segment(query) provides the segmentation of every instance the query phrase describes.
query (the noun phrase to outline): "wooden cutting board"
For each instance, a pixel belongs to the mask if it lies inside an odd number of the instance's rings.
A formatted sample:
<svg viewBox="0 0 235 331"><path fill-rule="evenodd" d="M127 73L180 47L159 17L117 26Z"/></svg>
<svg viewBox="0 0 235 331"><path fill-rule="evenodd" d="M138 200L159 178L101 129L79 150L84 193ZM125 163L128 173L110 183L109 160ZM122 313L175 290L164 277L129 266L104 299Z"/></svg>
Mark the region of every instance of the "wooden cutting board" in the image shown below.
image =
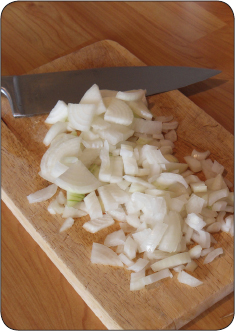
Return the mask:
<svg viewBox="0 0 235 331"><path fill-rule="evenodd" d="M27 118L13 118L8 101L2 97L2 198L20 222L45 252L75 289L105 325L108 329L163 329L180 328L198 315L233 291L233 238L225 232L213 235L218 242L215 246L224 248L224 255L218 258L208 265L202 266L203 259L198 260L199 266L194 273L195 277L203 281L203 285L196 288L191 288L178 282L176 272L173 279L165 279L150 287L136 292L129 292L130 272L124 269L106 266L92 265L90 261L91 246L93 242L103 243L105 236L109 233L119 228L118 223L95 234L90 234L83 229L82 224L88 219L84 218L76 220L75 225L65 233L59 233L60 227L64 220L60 215L50 215L47 211L48 201L30 205L25 197L49 184L38 175L40 161L47 148L41 143L48 129L44 122L46 115ZM184 155L189 155L194 148L202 151L211 150L211 158L216 160L225 166L227 173L226 177L233 182L233 136L214 120L177 90L166 93L150 97L149 104L154 114L162 115L173 114L175 119L179 121L178 136L175 154L181 162ZM112 66L135 66L144 65L141 61L117 43L105 40L92 45L58 59L35 70L31 73L37 73Z"/></svg>

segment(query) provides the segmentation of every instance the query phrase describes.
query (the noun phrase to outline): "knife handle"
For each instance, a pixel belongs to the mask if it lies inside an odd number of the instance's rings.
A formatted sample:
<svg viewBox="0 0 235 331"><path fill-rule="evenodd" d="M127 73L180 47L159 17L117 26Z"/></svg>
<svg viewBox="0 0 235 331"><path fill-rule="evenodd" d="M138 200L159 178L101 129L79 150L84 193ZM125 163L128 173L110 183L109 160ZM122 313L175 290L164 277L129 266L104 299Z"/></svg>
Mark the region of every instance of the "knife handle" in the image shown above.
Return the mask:
<svg viewBox="0 0 235 331"><path fill-rule="evenodd" d="M14 79L15 76L2 76L1 79L1 93L6 96L10 104L11 109L14 117L18 117L23 115L22 114L20 110L20 102L19 93L17 93L17 90L19 89L16 88L18 84L15 84Z"/></svg>

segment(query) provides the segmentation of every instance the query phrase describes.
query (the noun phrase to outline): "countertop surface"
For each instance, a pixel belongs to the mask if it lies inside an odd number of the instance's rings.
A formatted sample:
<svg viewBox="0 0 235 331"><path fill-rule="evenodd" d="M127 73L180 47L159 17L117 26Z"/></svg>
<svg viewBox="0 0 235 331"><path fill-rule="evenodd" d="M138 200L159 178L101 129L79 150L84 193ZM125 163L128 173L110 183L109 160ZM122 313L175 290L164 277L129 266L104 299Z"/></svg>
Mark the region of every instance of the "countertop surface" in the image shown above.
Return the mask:
<svg viewBox="0 0 235 331"><path fill-rule="evenodd" d="M53 60L101 40L110 39L119 43L148 65L172 65L213 68L223 71L216 78L181 89L184 94L215 119L230 132L233 133L234 122L233 115L233 60L233 25L234 19L232 9L223 2L193 2L14 2L5 7L2 13L1 32L2 75L21 75ZM1 311L3 320L7 327L14 329L106 329L103 325L36 243L25 230L2 201L2 238ZM227 327L233 319L233 311L234 293L217 303L182 329L221 329Z"/></svg>

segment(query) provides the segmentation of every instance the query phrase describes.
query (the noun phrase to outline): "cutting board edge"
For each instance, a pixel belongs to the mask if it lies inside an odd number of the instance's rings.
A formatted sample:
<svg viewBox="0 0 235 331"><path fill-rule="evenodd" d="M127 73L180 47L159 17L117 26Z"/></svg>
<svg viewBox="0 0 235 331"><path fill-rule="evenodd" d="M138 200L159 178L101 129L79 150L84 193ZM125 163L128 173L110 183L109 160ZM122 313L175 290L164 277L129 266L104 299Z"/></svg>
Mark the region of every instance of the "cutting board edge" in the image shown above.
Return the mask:
<svg viewBox="0 0 235 331"><path fill-rule="evenodd" d="M81 283L58 256L38 232L34 228L23 214L16 206L11 199L4 190L5 189L1 188L1 199L6 205L24 228L30 235L33 239L40 247L52 262L58 269L69 283L105 326L110 330L124 330L121 326L113 320L107 312L95 299L86 289ZM233 292L234 288L234 283L232 283L227 285L227 291L222 291L218 297L218 292L216 293L217 297L215 299L213 296L209 298L208 302L199 305L197 311L193 312L190 316L185 316L183 321L179 316L178 320L172 322L168 325L168 329L179 329L190 322L215 304Z"/></svg>
<svg viewBox="0 0 235 331"><path fill-rule="evenodd" d="M5 189L1 188L1 199L6 205L24 228L30 235L33 239L40 247L52 262L58 269L62 273L65 278L74 289L81 297L89 307L101 321L109 330L124 330L121 326L113 320L107 312L99 303L90 293L86 288L75 276L53 250L43 238L35 229L30 223L20 210L16 206L11 199L4 190Z"/></svg>

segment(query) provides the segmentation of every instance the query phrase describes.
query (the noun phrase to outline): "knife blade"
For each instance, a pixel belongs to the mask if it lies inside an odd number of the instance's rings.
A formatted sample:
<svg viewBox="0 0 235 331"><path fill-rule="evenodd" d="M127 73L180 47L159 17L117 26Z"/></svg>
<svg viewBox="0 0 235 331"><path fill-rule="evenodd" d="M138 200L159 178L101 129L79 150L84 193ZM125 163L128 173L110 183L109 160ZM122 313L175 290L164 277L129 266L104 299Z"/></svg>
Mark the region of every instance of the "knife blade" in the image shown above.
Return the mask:
<svg viewBox="0 0 235 331"><path fill-rule="evenodd" d="M79 103L83 95L93 84L97 84L100 89L123 91L138 89L145 89L147 96L181 88L207 79L220 73L221 71L213 69L201 68L169 66L134 66L130 67L110 67L80 70L35 74L31 74L16 76L1 76L1 92L8 98L12 111L14 117L30 116L49 113L58 100L62 100L66 103Z"/></svg>

